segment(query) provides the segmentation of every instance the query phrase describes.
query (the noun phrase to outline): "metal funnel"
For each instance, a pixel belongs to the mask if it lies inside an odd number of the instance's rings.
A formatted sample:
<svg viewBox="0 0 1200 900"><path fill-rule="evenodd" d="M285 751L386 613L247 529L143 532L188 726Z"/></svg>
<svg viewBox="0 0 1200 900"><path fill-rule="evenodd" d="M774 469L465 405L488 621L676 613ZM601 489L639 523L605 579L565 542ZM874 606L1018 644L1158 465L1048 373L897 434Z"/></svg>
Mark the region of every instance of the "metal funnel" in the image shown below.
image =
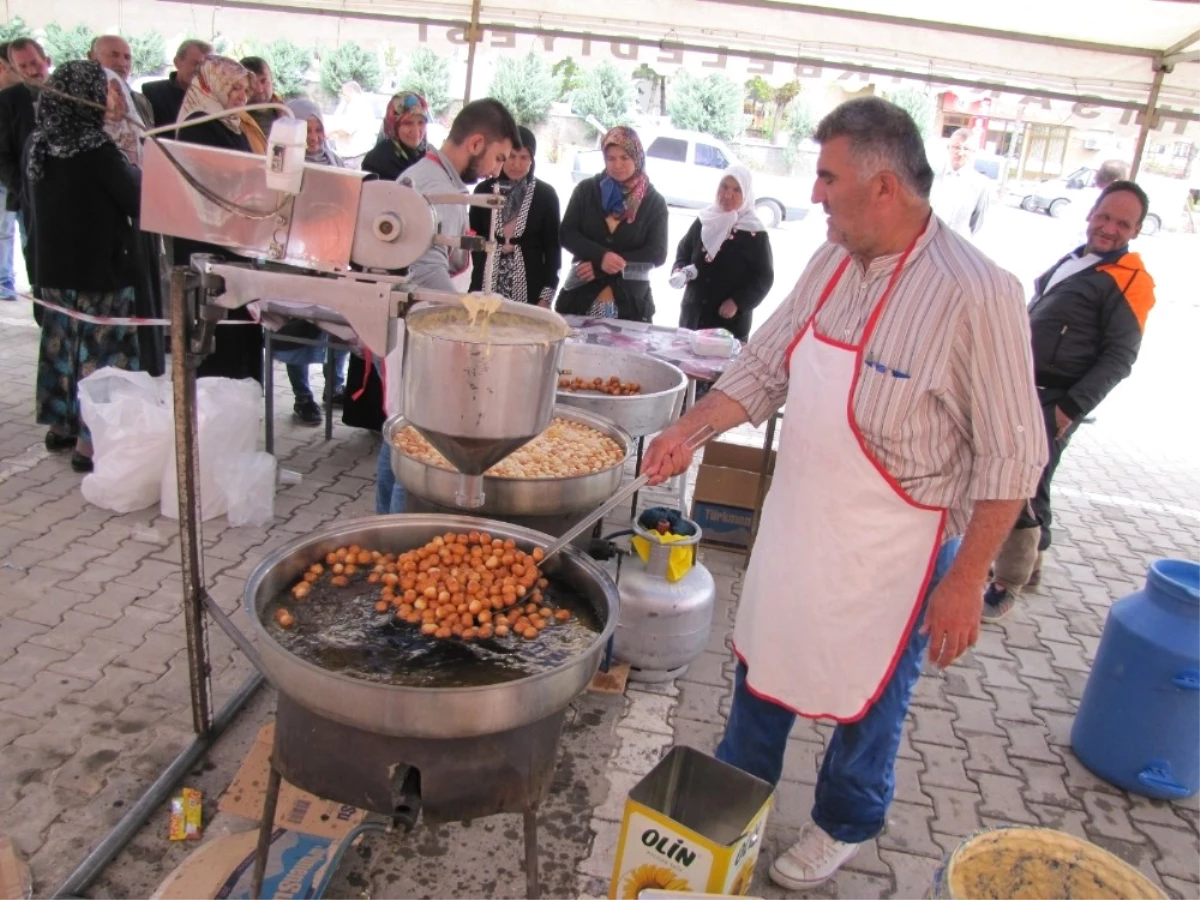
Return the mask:
<svg viewBox="0 0 1200 900"><path fill-rule="evenodd" d="M554 408L561 348L569 330L564 320L548 309L505 301L492 321L521 325L529 331L528 339L511 336L485 343L478 331L465 332L469 318L464 307L440 304L420 305L407 316L403 384L404 417L458 470L468 476L477 476L464 491L463 506L482 504L482 475L486 470L541 433L550 423Z"/></svg>

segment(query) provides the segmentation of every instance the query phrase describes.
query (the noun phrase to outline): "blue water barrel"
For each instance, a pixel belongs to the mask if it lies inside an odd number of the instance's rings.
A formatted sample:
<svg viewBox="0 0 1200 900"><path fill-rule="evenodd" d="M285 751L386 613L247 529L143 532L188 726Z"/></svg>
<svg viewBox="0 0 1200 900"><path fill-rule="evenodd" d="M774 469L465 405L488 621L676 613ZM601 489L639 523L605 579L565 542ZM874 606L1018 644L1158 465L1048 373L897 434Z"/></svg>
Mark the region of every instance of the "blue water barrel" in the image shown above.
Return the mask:
<svg viewBox="0 0 1200 900"><path fill-rule="evenodd" d="M1200 785L1200 563L1165 558L1151 564L1144 589L1112 604L1092 669L1070 734L1075 755L1096 775L1121 788L1156 799L1179 799L1196 794Z"/></svg>

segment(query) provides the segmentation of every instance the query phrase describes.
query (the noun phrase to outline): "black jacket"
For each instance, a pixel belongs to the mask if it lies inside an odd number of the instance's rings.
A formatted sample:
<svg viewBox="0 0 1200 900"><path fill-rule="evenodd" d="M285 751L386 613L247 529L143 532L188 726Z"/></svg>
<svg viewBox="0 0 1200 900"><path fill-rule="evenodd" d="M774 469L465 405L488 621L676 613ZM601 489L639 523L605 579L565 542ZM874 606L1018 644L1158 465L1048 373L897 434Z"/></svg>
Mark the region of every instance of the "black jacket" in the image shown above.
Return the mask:
<svg viewBox="0 0 1200 900"><path fill-rule="evenodd" d="M557 289L562 256L559 242L560 222L560 211L557 193L551 185L535 178L534 192L524 233L511 242L519 248L524 260L528 296L509 298L518 302L537 303L543 290L549 288L552 294ZM486 236L490 233L490 210L472 206L469 215L470 227L476 235ZM486 257L485 253L472 253L473 268L470 285L472 291L482 290ZM491 178L480 183L475 190L475 194L490 194L497 179Z"/></svg>
<svg viewBox="0 0 1200 900"><path fill-rule="evenodd" d="M159 125L166 125L176 121L187 90L177 82L177 72L171 72L167 79L147 83L143 85L141 90L144 96L149 100L152 107L155 122Z"/></svg>
<svg viewBox="0 0 1200 900"><path fill-rule="evenodd" d="M1097 264L1067 277L1047 290L1045 286L1056 269L1083 248L1063 258L1035 281L1035 296L1029 307L1036 384L1044 404L1054 403L1076 422L1090 413L1121 380L1128 376L1139 352L1146 316L1155 302L1153 281L1137 253L1130 253L1126 247L1102 256Z"/></svg>
<svg viewBox="0 0 1200 900"><path fill-rule="evenodd" d="M363 158L361 165L362 170L375 175L384 180L396 180L409 167L423 157L419 155L405 157L400 154L392 140L388 138L382 138L377 143Z"/></svg>
<svg viewBox="0 0 1200 900"><path fill-rule="evenodd" d="M7 192L6 209L11 212L19 209L23 186L23 169L24 151L30 137L36 126L33 93L26 84L16 84L0 91L0 180Z"/></svg>
<svg viewBox="0 0 1200 900"><path fill-rule="evenodd" d="M62 160L46 155L43 176L36 182L27 184L29 201L33 207L34 237L38 248L36 282L40 287L105 292L134 286L137 279L136 233L132 221L138 216L140 201L140 173L129 164L125 156L114 144L107 144Z"/></svg>
<svg viewBox="0 0 1200 900"><path fill-rule="evenodd" d="M692 329L725 328L741 340L748 340L751 327L753 310L762 302L773 284L773 260L769 239L766 232L735 231L720 247L716 256L710 263L701 240L701 223L697 218L678 246L673 270L694 264L699 274L686 285L679 323L680 327ZM732 319L723 319L717 311L726 299L733 299L739 310Z"/></svg>
<svg viewBox="0 0 1200 900"><path fill-rule="evenodd" d="M614 231L609 232L601 199L600 186L604 173L600 173L577 184L567 207L560 231L562 247L572 253L576 263L586 261L592 264L596 277L588 283L560 292L555 308L562 314L586 315L595 298L605 286L612 288L619 319L650 322L655 311L650 282L625 279L620 274L608 275L601 270L601 261L606 252L614 252L630 263L650 263L658 267L666 261L668 250L668 211L664 198L651 186L643 199L632 224L622 219Z"/></svg>
<svg viewBox="0 0 1200 900"><path fill-rule="evenodd" d="M197 377L253 378L261 382L263 378L263 339L261 327L254 324L216 327L215 347L212 354L205 358L197 369ZM244 134L230 130L219 119L183 129L178 132L179 140L214 147L251 152L249 143ZM235 256L229 249L196 241L175 238L174 243L175 265L186 265L192 253L208 253L227 258ZM250 321L252 316L243 308L230 310L229 319ZM188 118L196 118L204 115L198 112Z"/></svg>

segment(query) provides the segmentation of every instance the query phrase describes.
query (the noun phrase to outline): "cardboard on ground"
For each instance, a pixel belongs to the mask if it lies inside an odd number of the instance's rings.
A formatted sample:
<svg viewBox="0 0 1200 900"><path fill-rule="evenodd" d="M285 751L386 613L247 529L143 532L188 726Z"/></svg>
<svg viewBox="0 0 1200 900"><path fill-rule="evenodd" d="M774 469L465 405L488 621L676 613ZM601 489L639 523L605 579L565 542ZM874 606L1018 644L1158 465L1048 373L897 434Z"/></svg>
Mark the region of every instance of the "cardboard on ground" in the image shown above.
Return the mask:
<svg viewBox="0 0 1200 900"><path fill-rule="evenodd" d="M275 819L275 827L317 836L339 839L362 822L367 813L355 807L319 798L284 781L281 786ZM260 732L251 750L230 786L222 796L217 807L221 811L257 821L261 818L269 772L269 763L274 737L274 723L268 723Z"/></svg>

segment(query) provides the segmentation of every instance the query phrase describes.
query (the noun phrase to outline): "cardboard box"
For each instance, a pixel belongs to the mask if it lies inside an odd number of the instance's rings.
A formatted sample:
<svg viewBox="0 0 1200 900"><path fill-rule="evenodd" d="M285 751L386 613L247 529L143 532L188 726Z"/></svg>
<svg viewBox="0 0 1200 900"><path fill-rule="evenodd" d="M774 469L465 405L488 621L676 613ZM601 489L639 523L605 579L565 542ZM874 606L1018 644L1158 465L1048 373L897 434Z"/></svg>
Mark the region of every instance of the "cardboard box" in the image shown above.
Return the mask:
<svg viewBox="0 0 1200 900"><path fill-rule="evenodd" d="M742 896L749 892L773 795L772 785L690 747L676 746L630 791L625 807L608 897L641 897L646 890Z"/></svg>
<svg viewBox="0 0 1200 900"><path fill-rule="evenodd" d="M705 447L694 490L691 517L703 531L702 543L727 547L744 548L749 546L759 489L759 480L763 459L763 448L714 440ZM770 460L773 468L776 453L772 450Z"/></svg>
<svg viewBox="0 0 1200 900"><path fill-rule="evenodd" d="M276 827L315 836L339 839L363 821L366 813L355 807L319 798L295 787L284 780L281 785L275 820ZM218 804L218 810L258 821L261 817L269 771L269 762L274 736L274 723L261 728L254 745L230 786L222 796Z"/></svg>

